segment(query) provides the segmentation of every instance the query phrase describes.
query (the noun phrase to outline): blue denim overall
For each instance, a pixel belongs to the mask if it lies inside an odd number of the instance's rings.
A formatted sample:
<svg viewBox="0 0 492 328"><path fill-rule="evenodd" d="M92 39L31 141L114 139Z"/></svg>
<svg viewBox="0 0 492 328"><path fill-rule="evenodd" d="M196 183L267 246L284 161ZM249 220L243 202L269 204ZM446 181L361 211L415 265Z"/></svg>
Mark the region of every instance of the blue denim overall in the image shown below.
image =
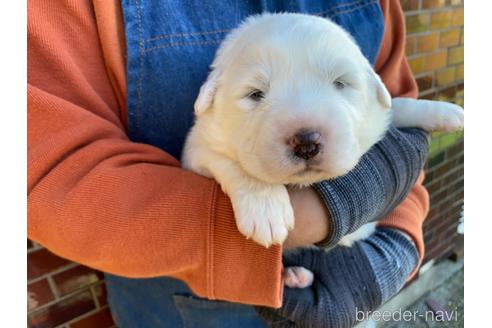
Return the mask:
<svg viewBox="0 0 492 328"><path fill-rule="evenodd" d="M186 135L193 122L193 104L201 85L205 80L215 53L220 43L228 32L250 15L265 12L295 12L311 14L329 18L346 29L355 38L369 62L374 63L381 43L384 27L384 21L378 0L222 0L122 0L127 47L127 92L128 132L131 140L156 146L179 159ZM265 327L264 323L251 306L201 299L194 295L185 284L173 278L129 279L106 274L109 302L117 323L120 328L161 327Z"/></svg>

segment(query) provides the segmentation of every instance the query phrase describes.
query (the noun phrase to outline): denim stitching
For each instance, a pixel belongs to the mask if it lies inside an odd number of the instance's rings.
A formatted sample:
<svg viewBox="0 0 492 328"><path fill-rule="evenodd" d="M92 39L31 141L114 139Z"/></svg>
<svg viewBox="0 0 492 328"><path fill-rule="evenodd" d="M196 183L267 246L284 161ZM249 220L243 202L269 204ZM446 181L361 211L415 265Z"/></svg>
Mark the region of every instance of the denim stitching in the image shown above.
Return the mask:
<svg viewBox="0 0 492 328"><path fill-rule="evenodd" d="M313 14L314 15L323 16L334 17L338 16L342 14L349 13L367 6L377 3L378 0L372 0L365 2L366 3L356 2L350 3L351 7L351 8L338 9L342 7L343 6L340 6L336 8L332 8L328 10L326 10L322 12ZM346 4L348 5L344 7L346 7L350 4Z"/></svg>
<svg viewBox="0 0 492 328"><path fill-rule="evenodd" d="M321 15L331 11L334 12L338 12L350 9L346 7L354 7L354 6L358 7L366 5L370 3L375 2L374 0L357 0L359 1L355 1L348 3L344 3L334 7L332 7L320 12L313 13L310 15Z"/></svg>
<svg viewBox="0 0 492 328"><path fill-rule="evenodd" d="M341 16L339 15L350 13L365 7L369 6L378 2L378 0L374 0L365 4L342 11L338 12L328 16L327 14L327 16L331 18L334 17Z"/></svg>
<svg viewBox="0 0 492 328"><path fill-rule="evenodd" d="M182 37L198 35L218 34L227 32L232 30L232 28L228 29L214 30L211 31L199 32L184 33L166 34L160 35L155 37L144 40L144 42L156 41L157 40L174 37Z"/></svg>
<svg viewBox="0 0 492 328"><path fill-rule="evenodd" d="M377 2L377 0L371 0L364 2L364 0L360 0L349 3L345 3L329 9L319 12L309 14L312 15L320 16L329 12L332 12L332 16L336 16L341 14L350 12L363 7ZM229 29L225 29L206 31L199 32L181 33L162 34L148 39L143 40L143 42L147 42L159 40L174 37L182 37L198 35L218 34L230 31L233 29L231 28ZM348 8L345 7L357 6L356 7Z"/></svg>
<svg viewBox="0 0 492 328"><path fill-rule="evenodd" d="M350 8L345 8L344 10L340 10L336 11L332 9L312 14L312 15L321 16L336 17L343 14L350 13L357 10L373 4L379 0L370 0L365 3L355 2L350 3L343 6L344 8L345 7L359 3L361 4L357 6L353 6ZM219 43L223 40L210 40L208 41L199 41L179 42L175 42L153 47L148 49L143 50L143 54L149 52L159 49L175 46L198 45L207 45ZM222 29L224 30L219 30L204 32L184 33L180 34L176 34L162 35L159 37L154 38L151 40L163 39L167 37L182 35L194 35L217 34L232 30L230 29ZM143 41L148 41L152 39L148 39ZM337 8L341 8L342 6L338 6Z"/></svg>
<svg viewBox="0 0 492 328"><path fill-rule="evenodd" d="M137 21L139 33L139 78L137 86L137 101L136 116L136 120L135 125L137 134L140 140L140 128L141 114L142 92L142 86L144 69L144 65L143 57L145 52L144 47L142 36L143 35L141 9L140 4L140 0L135 0L135 4L137 8Z"/></svg>
<svg viewBox="0 0 492 328"><path fill-rule="evenodd" d="M211 40L207 41L198 41L182 42L178 42L170 43L154 47L144 50L144 53L150 52L159 49L161 49L176 46L198 45L207 45L218 44L223 41L221 40Z"/></svg>

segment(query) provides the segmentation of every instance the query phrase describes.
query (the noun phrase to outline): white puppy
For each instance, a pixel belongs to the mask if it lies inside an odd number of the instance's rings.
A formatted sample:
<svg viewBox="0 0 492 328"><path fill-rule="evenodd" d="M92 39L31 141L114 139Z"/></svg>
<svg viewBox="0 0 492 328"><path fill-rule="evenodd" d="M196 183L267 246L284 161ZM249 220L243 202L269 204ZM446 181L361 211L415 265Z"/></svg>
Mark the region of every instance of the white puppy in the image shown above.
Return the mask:
<svg viewBox="0 0 492 328"><path fill-rule="evenodd" d="M273 244L282 244L294 223L293 211L285 185L306 185L343 175L353 168L365 152L382 138L391 122L400 127L419 127L429 130L453 130L463 126L463 113L460 107L448 103L397 98L392 100L384 85L349 34L337 25L324 18L300 14L264 14L252 17L228 35L218 51L208 78L202 87L195 104L196 121L187 139L182 160L183 167L216 180L231 199L239 231L247 237L267 247ZM346 245L371 233L375 229L373 224L345 238L342 243Z"/></svg>

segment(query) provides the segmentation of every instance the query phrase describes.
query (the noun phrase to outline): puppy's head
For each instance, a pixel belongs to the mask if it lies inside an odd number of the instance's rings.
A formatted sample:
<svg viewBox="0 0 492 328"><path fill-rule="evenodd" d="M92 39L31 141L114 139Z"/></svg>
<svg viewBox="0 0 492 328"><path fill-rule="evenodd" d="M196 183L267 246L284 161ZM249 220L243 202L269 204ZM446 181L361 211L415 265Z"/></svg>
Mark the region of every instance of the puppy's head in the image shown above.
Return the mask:
<svg viewBox="0 0 492 328"><path fill-rule="evenodd" d="M212 71L202 88L195 104L196 116L206 116L221 132L223 146L248 173L265 182L288 184L308 184L342 175L354 167L365 152L383 136L389 121L391 99L386 89L351 37L337 25L323 18L298 14L268 14L252 17L229 35L221 46L212 66Z"/></svg>

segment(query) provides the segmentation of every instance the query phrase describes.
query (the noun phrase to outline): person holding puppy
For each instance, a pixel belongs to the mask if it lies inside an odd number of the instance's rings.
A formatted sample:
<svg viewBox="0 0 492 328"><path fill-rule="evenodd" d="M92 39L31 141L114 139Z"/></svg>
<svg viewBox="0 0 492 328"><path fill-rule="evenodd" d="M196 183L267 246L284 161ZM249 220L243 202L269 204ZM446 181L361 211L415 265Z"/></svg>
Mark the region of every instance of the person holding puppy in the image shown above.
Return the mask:
<svg viewBox="0 0 492 328"><path fill-rule="evenodd" d="M93 0L92 2L62 1L28 2L28 164L28 235L59 255L106 272L111 309L119 327L178 327L265 326L258 313L271 325L291 325L345 327L355 324L355 310L373 310L394 295L417 268L423 256L422 223L428 209L428 197L419 174L425 160L428 136L418 130L392 131L367 154L356 168L343 178L290 192L296 223L283 247L297 247L315 243L329 247L364 223L385 217L375 235L351 248L337 247L330 251L304 250L284 258L284 265L302 265L315 273L315 282L309 289L284 289L282 281L282 247L264 248L245 238L237 231L230 202L215 182L182 169L178 161L184 140L193 120L192 104L218 45L226 33L248 15L264 11L297 11L329 17L350 31L366 56L374 65L392 95L416 97L417 88L404 57L404 23L398 1L337 1L313 4L301 1L288 5L280 1L260 2L254 4L221 2L220 7L213 3L180 4L170 1L132 1L112 2Z"/></svg>

